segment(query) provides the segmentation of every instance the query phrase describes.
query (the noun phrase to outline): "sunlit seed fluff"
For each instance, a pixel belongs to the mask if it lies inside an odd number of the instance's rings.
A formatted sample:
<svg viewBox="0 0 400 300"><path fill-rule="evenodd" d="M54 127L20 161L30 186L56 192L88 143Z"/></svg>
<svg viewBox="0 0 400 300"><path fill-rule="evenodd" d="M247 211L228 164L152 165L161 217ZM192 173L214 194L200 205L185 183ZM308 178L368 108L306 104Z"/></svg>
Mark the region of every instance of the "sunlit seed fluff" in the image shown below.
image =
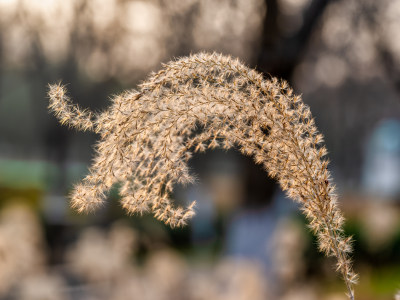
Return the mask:
<svg viewBox="0 0 400 300"><path fill-rule="evenodd" d="M165 64L162 70L153 74L139 86L138 91L132 90L115 97L109 109L99 114L94 114L71 103L63 86L59 84L49 86L50 108L61 122L81 130L91 130L100 134L101 139L96 148L96 155L89 174L72 194L72 205L80 211L86 211L101 205L108 189L115 183L121 183L120 193L122 206L130 213L152 212L155 217L172 226L182 226L194 213L194 203L185 209L173 207L170 198L175 182L189 183L194 181L188 170L187 163L193 152L202 152L210 148L220 147L227 149L235 146L244 154L254 157L256 163L262 164L272 177L276 178L289 197L302 204L302 210L309 220L311 229L318 237L321 251L337 258L337 268L345 280L350 298L354 299L352 287L356 277L352 270L348 254L351 250L350 239L344 238L342 228L343 218L337 206L337 199L324 156L328 153L321 144L323 137L317 131L309 109L285 82L272 78L266 81L262 75L230 57L217 54L200 53Z"/></svg>

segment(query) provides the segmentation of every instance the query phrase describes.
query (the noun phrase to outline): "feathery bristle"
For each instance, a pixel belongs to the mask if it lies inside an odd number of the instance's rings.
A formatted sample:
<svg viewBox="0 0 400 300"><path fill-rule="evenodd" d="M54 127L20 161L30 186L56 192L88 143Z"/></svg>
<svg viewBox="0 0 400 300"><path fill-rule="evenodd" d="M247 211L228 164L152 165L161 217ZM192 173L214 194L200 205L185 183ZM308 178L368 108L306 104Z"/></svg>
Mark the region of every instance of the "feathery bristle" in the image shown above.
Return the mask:
<svg viewBox="0 0 400 300"><path fill-rule="evenodd" d="M202 152L209 148L222 147L226 149L236 146L245 155L253 156L257 164L262 164L272 177L276 178L289 197L301 203L303 212L310 221L310 228L318 236L320 249L327 255L337 257L337 268L345 280L350 298L354 299L352 286L356 279L348 254L351 250L350 240L344 237L342 228L343 218L337 206L337 200L325 157L327 150L322 144L323 137L317 130L309 108L295 95L286 82L272 78L266 81L262 75L230 57L217 54L200 53L165 64L163 69L141 84L138 91L128 92L114 98L111 107L101 114L96 115L72 105L62 85L49 86L50 107L62 123L84 130L92 130L100 134L102 138L96 147L96 157L88 175L72 195L73 206L82 211L98 206L103 200L105 192L116 182L121 183L121 203L128 213L142 213L149 210L159 219L172 226L182 226L194 213L194 203L185 209L173 207L170 198L175 182L193 182L193 176L188 172L187 162L194 152Z"/></svg>

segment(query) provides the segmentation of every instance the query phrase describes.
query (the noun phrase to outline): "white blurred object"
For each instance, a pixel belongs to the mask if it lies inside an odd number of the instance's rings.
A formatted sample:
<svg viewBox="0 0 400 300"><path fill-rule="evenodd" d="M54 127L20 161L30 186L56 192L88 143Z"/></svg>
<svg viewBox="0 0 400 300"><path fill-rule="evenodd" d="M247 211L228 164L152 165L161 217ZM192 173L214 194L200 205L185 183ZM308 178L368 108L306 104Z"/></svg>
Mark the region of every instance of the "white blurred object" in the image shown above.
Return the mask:
<svg viewBox="0 0 400 300"><path fill-rule="evenodd" d="M13 287L21 282L24 278L41 271L44 269L45 256L43 243L43 239L40 225L34 213L27 207L17 204L2 209L0 216L0 298L8 293ZM17 202L19 199L12 199L11 201Z"/></svg>
<svg viewBox="0 0 400 300"><path fill-rule="evenodd" d="M65 293L66 289L66 285L63 278L56 274L50 274L42 273L38 272L29 277L23 279L20 284L20 288L18 292L19 300L65 300L69 299L67 293Z"/></svg>
<svg viewBox="0 0 400 300"><path fill-rule="evenodd" d="M368 142L366 151L362 182L362 186L366 192L372 195L390 199L397 198L400 194L400 120L389 119L381 122L374 130Z"/></svg>
<svg viewBox="0 0 400 300"><path fill-rule="evenodd" d="M376 202L365 203L360 211L362 226L366 233L365 236L366 243L370 250L375 251L379 251L388 247L393 240L395 239L400 227L400 212L393 204L385 202L379 202L381 203Z"/></svg>

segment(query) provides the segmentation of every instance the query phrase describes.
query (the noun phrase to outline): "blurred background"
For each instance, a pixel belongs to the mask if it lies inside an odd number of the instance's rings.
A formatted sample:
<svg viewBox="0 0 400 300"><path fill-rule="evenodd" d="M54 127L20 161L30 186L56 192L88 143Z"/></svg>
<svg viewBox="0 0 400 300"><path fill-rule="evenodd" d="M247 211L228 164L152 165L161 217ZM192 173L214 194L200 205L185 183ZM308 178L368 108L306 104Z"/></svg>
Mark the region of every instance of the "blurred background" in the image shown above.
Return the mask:
<svg viewBox="0 0 400 300"><path fill-rule="evenodd" d="M181 203L198 200L197 214L185 229L171 229L149 216L126 216L118 204L118 191L113 192L105 207L90 215L78 215L69 208L67 196L73 184L85 176L92 157L97 136L63 128L47 110L46 85L61 80L68 85L71 97L82 107L100 110L110 105L109 97L135 87L151 71L159 71L162 62L200 51L214 51L234 56L261 72L287 80L310 107L319 129L325 136L331 162L330 167L340 195L340 205L346 217L346 232L354 237L354 263L361 280L356 287L356 299L392 299L400 286L400 0L142 0L0 0L0 299L122 299L241 299L318 299L335 300L346 299L344 285L334 270L334 263L317 252L316 239L310 234L298 209L252 160L234 151L212 151L194 156L189 165L199 179L197 185L176 188L174 198Z"/></svg>

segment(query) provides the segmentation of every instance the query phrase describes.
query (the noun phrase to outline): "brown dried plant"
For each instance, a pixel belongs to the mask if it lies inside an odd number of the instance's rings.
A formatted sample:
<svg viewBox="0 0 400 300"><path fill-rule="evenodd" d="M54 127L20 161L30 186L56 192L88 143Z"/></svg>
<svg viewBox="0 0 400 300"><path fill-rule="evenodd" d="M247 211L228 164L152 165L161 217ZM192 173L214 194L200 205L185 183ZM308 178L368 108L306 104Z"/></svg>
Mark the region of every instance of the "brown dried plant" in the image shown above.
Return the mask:
<svg viewBox="0 0 400 300"><path fill-rule="evenodd" d="M337 196L327 167L326 148L321 145L323 137L317 130L309 109L285 82L272 78L266 81L261 74L243 65L239 60L217 54L200 53L165 64L160 72L154 73L135 90L128 91L113 98L111 107L98 115L87 110L82 110L67 97L65 87L60 84L50 85L49 95L50 101L49 107L62 123L83 131L90 130L100 134L101 138L96 147L96 156L88 174L81 184L76 185L72 194L72 205L79 211L86 211L96 208L103 202L107 192L115 182L121 184L120 192L122 205L130 214L151 211L155 217L172 226L182 226L194 213L194 202L186 208L172 206L170 196L175 183L191 183L194 179L190 173L187 164L193 153L216 147L229 149L235 146L245 155L252 156L257 164L262 164L272 178L276 178L289 197L300 203L313 231L318 237L320 250L327 255L337 257L337 269L344 278L350 299L355 299L352 287L358 276L353 272L349 254L351 250L351 239L344 236L342 227L344 219L337 205Z"/></svg>

